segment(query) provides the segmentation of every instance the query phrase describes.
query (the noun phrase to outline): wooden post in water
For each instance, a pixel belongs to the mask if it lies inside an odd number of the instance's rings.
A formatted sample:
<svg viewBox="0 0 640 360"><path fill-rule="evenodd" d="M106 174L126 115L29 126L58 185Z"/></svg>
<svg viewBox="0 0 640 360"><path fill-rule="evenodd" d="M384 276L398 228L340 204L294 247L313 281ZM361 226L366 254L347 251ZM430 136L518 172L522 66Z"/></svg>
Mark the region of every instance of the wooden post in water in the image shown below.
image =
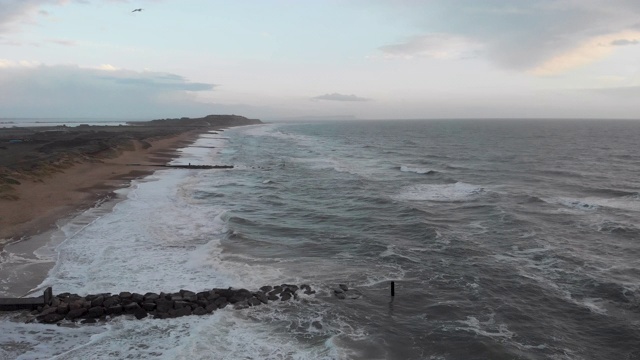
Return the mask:
<svg viewBox="0 0 640 360"><path fill-rule="evenodd" d="M395 282L393 281L391 281L390 286L391 296L394 297L395 295Z"/></svg>

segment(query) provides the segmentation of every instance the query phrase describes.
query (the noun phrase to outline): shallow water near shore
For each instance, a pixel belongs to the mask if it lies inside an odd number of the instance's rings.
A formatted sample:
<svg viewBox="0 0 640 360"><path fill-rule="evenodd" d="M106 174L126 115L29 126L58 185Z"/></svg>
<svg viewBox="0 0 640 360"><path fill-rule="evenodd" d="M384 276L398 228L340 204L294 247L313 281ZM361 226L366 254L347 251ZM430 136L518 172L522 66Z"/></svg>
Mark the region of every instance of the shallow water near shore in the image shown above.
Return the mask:
<svg viewBox="0 0 640 360"><path fill-rule="evenodd" d="M64 238L55 245L55 264L37 291L52 285L55 292L100 293L194 290L233 286L252 289L279 283L308 283L319 293L290 302L281 302L242 310L222 309L213 315L165 320L119 318L106 324L65 327L13 322L4 314L0 321L0 358L131 358L417 359L638 359L640 335L640 187L636 140L640 134L640 124L632 122L419 121L276 124L232 128L219 135L205 134L192 146L184 149L176 164L231 164L235 169L202 171L183 169L162 170L119 191L119 201L86 212L59 227ZM338 300L331 293L340 282L364 294L356 300ZM389 297L389 281L396 281L396 297Z"/></svg>

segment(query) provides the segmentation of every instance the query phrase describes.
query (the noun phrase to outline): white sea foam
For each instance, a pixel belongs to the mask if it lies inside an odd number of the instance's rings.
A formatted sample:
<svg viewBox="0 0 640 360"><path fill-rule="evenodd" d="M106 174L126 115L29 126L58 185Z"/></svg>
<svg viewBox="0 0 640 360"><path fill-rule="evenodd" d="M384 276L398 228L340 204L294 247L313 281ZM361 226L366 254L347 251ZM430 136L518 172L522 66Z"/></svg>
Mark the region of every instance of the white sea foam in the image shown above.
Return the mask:
<svg viewBox="0 0 640 360"><path fill-rule="evenodd" d="M458 331L465 331L472 332L478 335L493 338L497 337L500 338L512 338L515 334L507 328L506 324L496 324L493 315L486 321L481 321L473 316L467 316L467 319L457 321L463 326L456 326L454 329Z"/></svg>
<svg viewBox="0 0 640 360"><path fill-rule="evenodd" d="M471 200L484 193L485 189L479 186L460 182L453 184L421 184L408 186L402 189L402 191L394 198L401 200L428 201L437 201L441 202L454 201L460 201Z"/></svg>
<svg viewBox="0 0 640 360"><path fill-rule="evenodd" d="M433 171L433 170L426 168L417 167L411 166L404 166L404 165L400 167L400 171L405 172L411 172L419 174L427 174Z"/></svg>
<svg viewBox="0 0 640 360"><path fill-rule="evenodd" d="M624 197L611 198L591 197L578 198L564 197L556 197L544 200L550 203L558 204L573 210L588 211L596 211L603 207L632 211L640 211L640 200L635 196L626 196Z"/></svg>

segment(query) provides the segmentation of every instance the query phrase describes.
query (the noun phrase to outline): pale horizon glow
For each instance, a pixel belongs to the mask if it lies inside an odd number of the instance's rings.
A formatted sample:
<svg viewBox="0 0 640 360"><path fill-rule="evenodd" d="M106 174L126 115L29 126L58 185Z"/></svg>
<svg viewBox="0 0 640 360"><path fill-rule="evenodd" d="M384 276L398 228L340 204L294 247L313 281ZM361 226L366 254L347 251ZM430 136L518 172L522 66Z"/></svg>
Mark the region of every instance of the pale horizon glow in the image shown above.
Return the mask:
<svg viewBox="0 0 640 360"><path fill-rule="evenodd" d="M519 0L435 0L431 1L391 0L226 1L207 0L0 0L0 118L138 118L197 117L209 114L235 114L264 119L320 118L399 119L458 118L603 118L640 119L640 20L640 3L623 0Z"/></svg>

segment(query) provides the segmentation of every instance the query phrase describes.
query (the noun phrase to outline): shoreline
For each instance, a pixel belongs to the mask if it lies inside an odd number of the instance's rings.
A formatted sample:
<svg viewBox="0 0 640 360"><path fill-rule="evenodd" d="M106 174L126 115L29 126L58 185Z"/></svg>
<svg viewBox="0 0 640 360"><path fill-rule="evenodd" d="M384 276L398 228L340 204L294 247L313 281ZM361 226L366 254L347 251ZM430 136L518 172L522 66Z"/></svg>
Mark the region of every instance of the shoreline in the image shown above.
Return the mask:
<svg viewBox="0 0 640 360"><path fill-rule="evenodd" d="M134 163L167 163L179 157L178 150L194 143L201 135L217 129L202 129L202 131L191 131L164 138L147 141L152 145L146 149L142 149L137 146L134 150L124 151L118 156L100 163L80 163L55 174L42 182L21 184L20 188L16 189L22 198L12 201L17 207L23 209L23 213L16 212L15 219L24 216L24 212L42 193L43 189L49 192L56 191L55 199L31 213L32 219L22 223L10 224L7 230L2 229L4 233L14 232L14 236L7 238L0 237L0 253L9 259L0 264L0 297L24 297L36 292L55 263L54 249L66 238L60 227L88 211L109 212L121 199L115 191L131 186L134 180L142 181L160 169L146 165L128 165ZM1 207L0 210L5 216L7 207ZM50 252L45 255L37 252Z"/></svg>
<svg viewBox="0 0 640 360"><path fill-rule="evenodd" d="M150 146L145 149L141 142L136 141L133 150L123 150L117 157L103 159L99 162L90 161L78 163L37 181L24 181L14 189L19 200L0 200L0 217L2 226L0 230L0 252L4 246L27 239L52 228L58 220L76 214L93 207L98 203L112 197L114 190L129 186L132 180L142 178L154 173L157 169L142 165L131 165L129 164L160 163L164 164L178 157L178 149L194 142L200 135L214 129L190 130L173 136L146 141Z"/></svg>
<svg viewBox="0 0 640 360"><path fill-rule="evenodd" d="M22 297L37 291L56 262L55 248L67 238L61 227L86 214L88 219L109 211L123 198L116 190L129 188L133 181L143 179L161 169L171 161L180 157L179 149L191 146L202 134L213 133L235 126L262 124L258 121L234 115L210 115L203 118L191 119L187 118L157 120L126 126L82 126L70 128L62 126L33 128L0 128L0 297Z"/></svg>

